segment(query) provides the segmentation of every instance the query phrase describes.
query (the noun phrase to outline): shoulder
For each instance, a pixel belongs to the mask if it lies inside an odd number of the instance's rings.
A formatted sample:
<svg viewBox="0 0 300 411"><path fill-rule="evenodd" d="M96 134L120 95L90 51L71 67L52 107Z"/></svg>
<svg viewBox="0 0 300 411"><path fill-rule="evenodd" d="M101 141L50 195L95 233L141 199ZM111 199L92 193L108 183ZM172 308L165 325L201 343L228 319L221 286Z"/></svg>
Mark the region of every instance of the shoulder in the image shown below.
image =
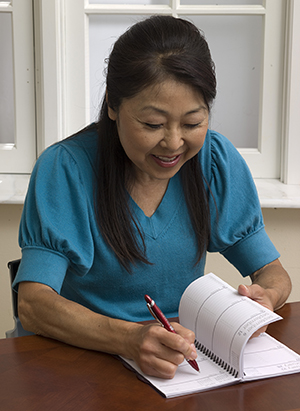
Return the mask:
<svg viewBox="0 0 300 411"><path fill-rule="evenodd" d="M44 194L49 193L58 192L60 187L60 192L64 193L67 186L74 191L74 187L80 185L87 193L92 193L96 172L97 144L97 133L95 128L91 129L85 129L76 134L49 147L41 154L36 163L32 172L29 187L29 192L40 193Z"/></svg>
<svg viewBox="0 0 300 411"><path fill-rule="evenodd" d="M95 167L97 152L97 132L95 124L91 124L91 125L80 131L72 136L58 142L45 149L38 159L35 166L35 171L42 168L46 168L51 171L55 168L63 168L67 169L69 167L77 166L82 170L87 170L90 168L94 169Z"/></svg>
<svg viewBox="0 0 300 411"><path fill-rule="evenodd" d="M231 156L236 156L241 157L238 151L235 147L230 141L230 140L223 135L217 132L212 130L208 130L203 147L200 151L200 157L204 159L204 158L211 157L215 160L218 158L227 158Z"/></svg>
<svg viewBox="0 0 300 411"><path fill-rule="evenodd" d="M225 175L232 168L247 168L246 164L243 158L228 138L217 132L212 130L208 130L206 137L205 142L201 150L200 149L199 157L202 168L203 173L208 182L213 176L217 174L223 174L225 171Z"/></svg>
<svg viewBox="0 0 300 411"><path fill-rule="evenodd" d="M54 144L46 149L41 156L41 158L56 155L63 152L67 153L75 159L85 156L89 158L94 158L97 150L97 132L96 127L93 123L87 127L73 135L69 137Z"/></svg>

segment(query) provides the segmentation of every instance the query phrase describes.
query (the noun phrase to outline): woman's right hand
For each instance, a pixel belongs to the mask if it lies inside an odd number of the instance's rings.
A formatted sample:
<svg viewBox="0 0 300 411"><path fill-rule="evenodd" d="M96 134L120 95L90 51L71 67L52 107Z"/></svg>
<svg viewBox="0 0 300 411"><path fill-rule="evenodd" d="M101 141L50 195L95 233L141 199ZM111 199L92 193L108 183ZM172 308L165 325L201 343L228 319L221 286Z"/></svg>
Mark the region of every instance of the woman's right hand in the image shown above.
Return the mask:
<svg viewBox="0 0 300 411"><path fill-rule="evenodd" d="M162 378L173 378L177 369L178 365L182 363L185 359L196 359L197 355L194 343L194 333L177 323L172 323L177 334L169 332L157 324L142 325L138 324L132 324L132 331L130 337L127 342L127 348L130 358L134 360L145 374Z"/></svg>

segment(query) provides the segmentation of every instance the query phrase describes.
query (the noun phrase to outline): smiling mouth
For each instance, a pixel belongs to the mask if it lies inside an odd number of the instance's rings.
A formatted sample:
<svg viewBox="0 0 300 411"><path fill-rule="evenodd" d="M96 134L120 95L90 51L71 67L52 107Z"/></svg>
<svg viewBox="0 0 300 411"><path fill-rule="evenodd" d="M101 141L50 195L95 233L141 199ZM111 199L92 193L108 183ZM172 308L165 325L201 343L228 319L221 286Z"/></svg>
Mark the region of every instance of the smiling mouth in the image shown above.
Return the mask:
<svg viewBox="0 0 300 411"><path fill-rule="evenodd" d="M153 155L153 156L161 161L166 162L171 162L173 161L181 155L177 155L172 157L167 157L163 156Z"/></svg>
<svg viewBox="0 0 300 411"><path fill-rule="evenodd" d="M153 154L152 156L157 165L164 168L171 168L177 165L179 162L181 158L182 154L177 155L170 157L166 156L162 156L156 155Z"/></svg>

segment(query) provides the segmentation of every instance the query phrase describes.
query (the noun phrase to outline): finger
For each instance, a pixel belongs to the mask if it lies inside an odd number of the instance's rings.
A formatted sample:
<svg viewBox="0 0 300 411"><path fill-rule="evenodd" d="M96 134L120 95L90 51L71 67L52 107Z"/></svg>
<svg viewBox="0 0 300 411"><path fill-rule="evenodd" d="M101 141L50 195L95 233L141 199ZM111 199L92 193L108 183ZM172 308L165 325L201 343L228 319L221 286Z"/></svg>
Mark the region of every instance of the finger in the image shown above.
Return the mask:
<svg viewBox="0 0 300 411"><path fill-rule="evenodd" d="M247 297L251 298L251 291L248 286L247 286L243 284L239 285L238 289L238 293L243 296L247 296Z"/></svg>
<svg viewBox="0 0 300 411"><path fill-rule="evenodd" d="M255 332L254 332L250 338L250 339L258 337L267 330L267 326L265 326L261 328Z"/></svg>
<svg viewBox="0 0 300 411"><path fill-rule="evenodd" d="M171 324L174 328L177 334L181 335L188 343L193 344L195 340L195 336L194 332L182 326L181 324L175 322Z"/></svg>
<svg viewBox="0 0 300 411"><path fill-rule="evenodd" d="M179 324L178 323L174 323L173 325L176 330L177 335L176 340L173 337L173 343L175 343L169 346L174 350L178 351L183 354L185 359L192 360L196 359L198 355L195 346L194 342L195 340L195 334L191 331L183 327Z"/></svg>
<svg viewBox="0 0 300 411"><path fill-rule="evenodd" d="M152 357L156 357L166 361L171 362L176 365L179 365L184 360L184 356L185 352L189 350L190 344L183 339L180 335L170 332L161 327L150 327L147 331L140 346L140 355L146 363L148 358L150 361Z"/></svg>
<svg viewBox="0 0 300 411"><path fill-rule="evenodd" d="M177 369L178 365L184 361L184 356L182 353L173 350L168 347L161 344L155 344L151 346L150 344L146 344L141 351L137 361L142 371L146 374L162 378L173 378Z"/></svg>
<svg viewBox="0 0 300 411"><path fill-rule="evenodd" d="M267 290L256 284L249 285L251 286L241 285L239 286L238 291L240 294L248 297L269 309L273 311L274 308L270 299L270 298L267 293Z"/></svg>
<svg viewBox="0 0 300 411"><path fill-rule="evenodd" d="M194 344L195 338L195 333L192 331L184 327L178 323L172 323L173 326L176 331L189 345L190 346L185 346L187 350L183 352L185 356L186 359L190 359L192 360L197 358L197 352Z"/></svg>
<svg viewBox="0 0 300 411"><path fill-rule="evenodd" d="M154 357L148 362L143 362L141 365L141 369L145 374L161 378L168 379L172 379L174 376L178 367L177 365L173 363L160 358Z"/></svg>

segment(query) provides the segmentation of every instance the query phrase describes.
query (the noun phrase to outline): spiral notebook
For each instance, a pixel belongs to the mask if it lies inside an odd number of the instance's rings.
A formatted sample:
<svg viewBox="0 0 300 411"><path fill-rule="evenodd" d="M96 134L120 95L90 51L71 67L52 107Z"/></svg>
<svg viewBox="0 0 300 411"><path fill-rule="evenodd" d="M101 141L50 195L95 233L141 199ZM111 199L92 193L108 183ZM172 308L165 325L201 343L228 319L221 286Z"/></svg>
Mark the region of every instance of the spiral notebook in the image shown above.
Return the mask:
<svg viewBox="0 0 300 411"><path fill-rule="evenodd" d="M169 398L217 388L228 385L244 382L300 372L300 356L295 352L266 333L262 333L259 337L250 339L251 335L260 328L283 318L248 298L242 296L233 288L214 274L210 273L196 280L188 286L181 298L179 309L179 323L195 332L198 355L197 361L200 369L200 374L196 371L185 361L179 366L173 379L167 380L148 376L144 374L134 362L123 358L131 369L135 370L143 380L149 383L164 396Z"/></svg>

